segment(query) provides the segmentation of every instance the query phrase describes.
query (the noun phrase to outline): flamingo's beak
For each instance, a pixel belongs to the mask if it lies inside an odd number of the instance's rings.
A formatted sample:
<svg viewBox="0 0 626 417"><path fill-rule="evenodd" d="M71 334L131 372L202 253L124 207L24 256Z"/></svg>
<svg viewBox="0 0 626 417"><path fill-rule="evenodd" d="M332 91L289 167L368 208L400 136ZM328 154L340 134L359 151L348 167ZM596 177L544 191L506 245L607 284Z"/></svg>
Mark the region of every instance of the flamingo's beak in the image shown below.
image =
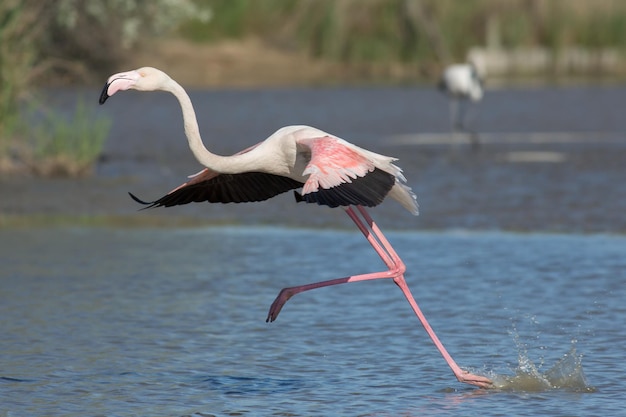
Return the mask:
<svg viewBox="0 0 626 417"><path fill-rule="evenodd" d="M99 99L99 103L103 104L107 99L118 91L127 90L133 88L137 82L141 77L140 73L135 70L112 75L107 81L103 89Z"/></svg>
<svg viewBox="0 0 626 417"><path fill-rule="evenodd" d="M104 104L106 100L110 97L108 93L108 91L110 84L108 81L104 86L99 99L99 103L100 105Z"/></svg>

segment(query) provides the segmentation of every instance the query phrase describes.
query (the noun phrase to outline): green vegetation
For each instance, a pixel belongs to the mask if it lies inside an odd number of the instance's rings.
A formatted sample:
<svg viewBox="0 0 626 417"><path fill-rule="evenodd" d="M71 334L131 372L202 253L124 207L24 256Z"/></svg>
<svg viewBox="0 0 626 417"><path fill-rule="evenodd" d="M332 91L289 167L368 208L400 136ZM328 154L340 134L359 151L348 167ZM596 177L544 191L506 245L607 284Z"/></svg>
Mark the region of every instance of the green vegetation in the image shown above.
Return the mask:
<svg viewBox="0 0 626 417"><path fill-rule="evenodd" d="M32 142L22 159L36 174L44 176L69 176L73 177L86 175L90 173L100 154L111 125L111 120L96 116L92 107L87 107L81 98L77 103L74 113L71 117L66 117L53 110L45 110L42 106L32 111L31 119L40 119L27 130L32 136Z"/></svg>
<svg viewBox="0 0 626 417"><path fill-rule="evenodd" d="M566 47L580 47L587 48L610 47L622 49L626 48L626 2L607 0L334 0L278 0L266 1L244 0L195 0L199 7L211 11L211 20L190 20L180 26L180 33L187 38L199 42L255 36L285 48L303 49L317 57L348 62L382 62L386 61L419 62L428 66L448 60L464 60L468 49L487 42L489 21L497 21L500 46L506 48L542 46L553 50Z"/></svg>
<svg viewBox="0 0 626 417"><path fill-rule="evenodd" d="M177 26L179 21L197 15L195 6L189 1L172 2L168 0L145 2L138 0L61 0L50 2L35 0L1 0L0 5L0 171L11 171L27 165L35 174L74 176L88 174L100 153L109 128L109 122L92 117L85 104L79 103L72 118L64 118L59 111L42 107L25 114L20 110L26 107L35 108L32 97L32 88L42 84L48 85L52 79L56 83L81 84L96 78L101 79L103 72L108 73L119 66L128 52L141 38L163 33Z"/></svg>
<svg viewBox="0 0 626 417"><path fill-rule="evenodd" d="M26 169L30 172L39 176L74 177L89 175L100 155L111 125L110 120L96 115L93 106L88 106L80 99L72 115L66 116L54 109L48 108L39 102L30 105L30 110L3 120L6 126L0 151L0 170L22 172Z"/></svg>
<svg viewBox="0 0 626 417"><path fill-rule="evenodd" d="M18 98L26 86L29 80L28 75L33 64L34 55L33 40L36 34L34 14L29 12L20 2L10 1L0 3L0 160L10 147L10 138L14 133L19 123L18 106Z"/></svg>

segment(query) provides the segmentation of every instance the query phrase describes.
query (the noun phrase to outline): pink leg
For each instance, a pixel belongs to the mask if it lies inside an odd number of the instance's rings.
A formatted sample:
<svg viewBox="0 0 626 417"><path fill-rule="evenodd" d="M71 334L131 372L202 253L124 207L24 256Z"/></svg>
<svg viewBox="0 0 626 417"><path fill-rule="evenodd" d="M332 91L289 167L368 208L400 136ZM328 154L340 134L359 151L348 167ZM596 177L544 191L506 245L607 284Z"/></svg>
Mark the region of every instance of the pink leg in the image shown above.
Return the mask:
<svg viewBox="0 0 626 417"><path fill-rule="evenodd" d="M475 375L461 369L447 351L427 321L411 293L404 277L405 265L381 231L363 207L357 206L359 211L365 222L359 216L351 207L346 208L346 212L366 238L389 269L385 271L358 275L282 289L272 304L266 322L272 322L276 319L284 304L293 296L299 293L319 288L346 283L385 278L391 278L401 290L433 342L459 381L485 388L493 387L493 382L486 377Z"/></svg>

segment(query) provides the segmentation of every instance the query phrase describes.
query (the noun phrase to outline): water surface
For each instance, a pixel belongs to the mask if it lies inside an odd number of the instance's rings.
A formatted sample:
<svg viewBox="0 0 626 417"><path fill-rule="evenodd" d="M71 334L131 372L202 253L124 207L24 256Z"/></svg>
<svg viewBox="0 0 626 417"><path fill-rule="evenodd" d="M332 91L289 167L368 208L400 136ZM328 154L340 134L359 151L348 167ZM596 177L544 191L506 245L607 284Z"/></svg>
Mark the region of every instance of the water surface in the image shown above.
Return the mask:
<svg viewBox="0 0 626 417"><path fill-rule="evenodd" d="M0 216L63 218L72 225L94 217L118 216L131 224L223 223L240 227L180 228L69 227L10 228L0 229L0 416L86 416L281 415L302 416L547 415L554 416L623 415L626 275L626 133L626 87L615 85L489 90L472 125L484 141L478 152L449 134L447 101L432 88L378 87L191 91L203 135L213 151L228 155L258 142L285 124L311 124L372 150L397 157L420 202L421 216L412 217L391 201L371 211L408 265L407 279L418 302L452 355L462 367L491 376L501 389L486 392L456 382L396 287L390 282L368 282L323 289L295 296L272 324L264 323L268 307L282 287L378 270L384 267L341 211L296 204L289 193L263 203L246 205L193 205L138 213L127 191L149 200L160 196L200 169L188 149L176 100L168 94L127 93L112 98L97 112L112 119L113 127L94 177L83 179L45 179L22 176L0 178ZM51 105L70 111L79 95L98 99L96 91L50 90Z"/></svg>
<svg viewBox="0 0 626 417"><path fill-rule="evenodd" d="M461 366L503 380L517 376L556 381L555 372L564 372L565 383L543 386L519 381L502 390L484 391L457 382L419 324L399 290L390 282L381 281L341 285L294 296L273 324L264 323L268 306L282 287L383 268L358 232L254 227L224 227L197 229L118 229L78 228L0 229L0 314L3 339L0 349L0 416L69 416L102 415L138 416L227 415L482 415L623 415L625 322L626 238L604 235L515 234L498 232L392 233L388 236L408 266L407 279L417 300L445 345Z"/></svg>

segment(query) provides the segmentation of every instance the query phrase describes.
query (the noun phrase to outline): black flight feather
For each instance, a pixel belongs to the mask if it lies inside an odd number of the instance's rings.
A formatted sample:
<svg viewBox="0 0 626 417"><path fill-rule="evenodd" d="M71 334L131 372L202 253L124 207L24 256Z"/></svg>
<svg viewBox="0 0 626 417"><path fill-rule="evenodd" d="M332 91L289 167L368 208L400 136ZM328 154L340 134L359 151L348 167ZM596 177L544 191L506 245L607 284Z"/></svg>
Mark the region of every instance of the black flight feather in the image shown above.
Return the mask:
<svg viewBox="0 0 626 417"><path fill-rule="evenodd" d="M315 203L332 207L355 205L359 205L367 207L373 207L381 203L387 195L395 183L395 176L378 168L364 176L352 179L350 183L343 183L329 189L324 189L320 188L318 191L302 195L302 194L295 192L295 197L297 202Z"/></svg>
<svg viewBox="0 0 626 417"><path fill-rule="evenodd" d="M144 201L129 193L132 198L139 203L146 205L150 208L155 207L168 207L186 204L193 202L228 203L256 202L266 200L280 194L293 189L302 187L304 183L282 176L256 172L237 174L220 174L208 180L183 186L157 200L150 202Z"/></svg>

